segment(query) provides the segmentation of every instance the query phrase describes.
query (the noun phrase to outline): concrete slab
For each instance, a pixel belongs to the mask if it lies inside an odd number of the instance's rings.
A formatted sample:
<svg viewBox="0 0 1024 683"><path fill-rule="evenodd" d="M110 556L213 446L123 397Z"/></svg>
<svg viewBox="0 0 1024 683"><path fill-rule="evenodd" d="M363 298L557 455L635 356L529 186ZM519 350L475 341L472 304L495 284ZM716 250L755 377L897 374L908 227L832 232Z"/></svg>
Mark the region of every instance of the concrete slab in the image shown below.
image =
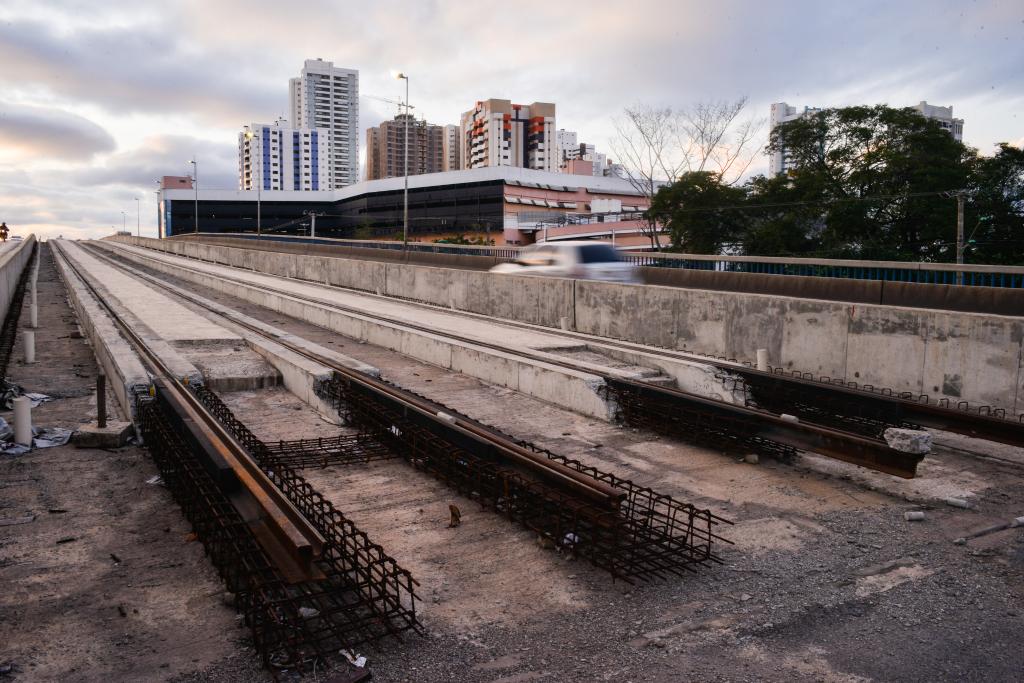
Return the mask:
<svg viewBox="0 0 1024 683"><path fill-rule="evenodd" d="M88 281L144 341L176 377L204 383L215 391L233 391L274 386L281 380L277 371L249 348L240 335L197 314L153 287L90 254L78 244L58 239L60 251L77 266Z"/></svg>
<svg viewBox="0 0 1024 683"><path fill-rule="evenodd" d="M73 443L80 448L119 448L127 444L134 432L134 427L131 422L123 421L108 421L104 428L94 424L82 425L73 437Z"/></svg>

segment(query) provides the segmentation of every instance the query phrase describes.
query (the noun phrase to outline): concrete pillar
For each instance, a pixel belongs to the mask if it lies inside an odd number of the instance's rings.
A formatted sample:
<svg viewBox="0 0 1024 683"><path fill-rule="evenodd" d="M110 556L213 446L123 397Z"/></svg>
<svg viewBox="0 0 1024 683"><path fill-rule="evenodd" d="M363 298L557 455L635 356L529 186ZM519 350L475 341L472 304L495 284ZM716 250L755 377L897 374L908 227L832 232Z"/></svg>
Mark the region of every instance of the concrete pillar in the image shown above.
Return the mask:
<svg viewBox="0 0 1024 683"><path fill-rule="evenodd" d="M769 370L768 349L757 349L756 354L757 370L764 372L768 372Z"/></svg>
<svg viewBox="0 0 1024 683"><path fill-rule="evenodd" d="M14 415L14 439L16 443L27 446L32 446L31 405L31 399L21 396L12 400Z"/></svg>
<svg viewBox="0 0 1024 683"><path fill-rule="evenodd" d="M35 337L33 331L24 331L23 335L25 362L27 364L35 363Z"/></svg>

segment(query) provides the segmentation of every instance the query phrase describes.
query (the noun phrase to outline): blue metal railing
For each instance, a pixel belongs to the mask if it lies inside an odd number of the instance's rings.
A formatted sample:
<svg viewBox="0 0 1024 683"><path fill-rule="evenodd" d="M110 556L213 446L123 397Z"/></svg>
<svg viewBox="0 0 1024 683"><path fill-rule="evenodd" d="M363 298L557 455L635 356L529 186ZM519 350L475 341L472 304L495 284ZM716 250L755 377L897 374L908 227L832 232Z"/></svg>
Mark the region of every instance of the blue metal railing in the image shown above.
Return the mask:
<svg viewBox="0 0 1024 683"><path fill-rule="evenodd" d="M956 285L958 272L963 274L963 286L978 286L1004 288L1024 288L1024 266L957 265L945 263L867 261L767 257L622 252L623 258L639 266L727 272L892 281L928 284ZM409 250L417 252L487 256L502 260L514 260L522 248L504 245L484 246L414 242L408 245ZM318 238L284 235L263 235L261 239L286 242L297 242L363 248L402 250L403 244L397 241ZM254 233L217 233L209 236L257 239Z"/></svg>

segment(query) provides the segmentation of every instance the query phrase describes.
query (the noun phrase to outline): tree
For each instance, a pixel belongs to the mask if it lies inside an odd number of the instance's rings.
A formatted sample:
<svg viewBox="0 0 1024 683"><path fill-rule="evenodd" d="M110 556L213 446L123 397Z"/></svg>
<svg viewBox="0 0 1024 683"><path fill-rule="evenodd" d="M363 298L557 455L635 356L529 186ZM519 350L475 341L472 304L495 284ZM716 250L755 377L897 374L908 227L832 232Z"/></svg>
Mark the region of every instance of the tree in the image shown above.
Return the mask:
<svg viewBox="0 0 1024 683"><path fill-rule="evenodd" d="M953 260L956 212L955 202L941 194L966 187L970 160L975 152L956 140L936 122L911 109L895 109L882 105L829 109L785 123L773 129L768 152L785 150L794 166L787 179L795 196L817 203L822 229L819 238L823 249L839 257L903 260Z"/></svg>
<svg viewBox="0 0 1024 683"><path fill-rule="evenodd" d="M762 124L755 121L741 121L740 116L748 102L745 96L733 102L713 102L697 103L690 108L676 111L669 107L656 107L643 104L625 108L623 118L614 120L617 137L611 144L613 152L626 169L626 178L651 206L660 187L674 182L685 172L711 172L733 184L738 181L750 164L756 151L751 148L751 144ZM659 225L654 214L648 211L644 216L643 233L648 236L654 249L660 250Z"/></svg>
<svg viewBox="0 0 1024 683"><path fill-rule="evenodd" d="M998 264L1024 264L1024 150L1005 143L1000 143L994 156L976 158L972 161L967 193L970 198L965 209L965 235L967 242L966 262Z"/></svg>
<svg viewBox="0 0 1024 683"><path fill-rule="evenodd" d="M732 242L742 224L740 215L737 210L747 195L742 188L732 187L722 182L721 176L717 173L705 171L684 172L673 184L662 187L657 193L648 212L656 222L666 227L670 233L673 250L691 253L712 254L719 253L724 245Z"/></svg>

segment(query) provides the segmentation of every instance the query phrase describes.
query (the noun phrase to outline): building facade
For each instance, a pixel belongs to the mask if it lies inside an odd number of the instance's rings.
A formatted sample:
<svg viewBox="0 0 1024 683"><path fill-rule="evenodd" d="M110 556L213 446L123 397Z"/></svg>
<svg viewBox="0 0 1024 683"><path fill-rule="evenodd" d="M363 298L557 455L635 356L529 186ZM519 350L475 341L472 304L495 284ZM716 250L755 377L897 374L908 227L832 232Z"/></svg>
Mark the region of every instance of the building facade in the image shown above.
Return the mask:
<svg viewBox="0 0 1024 683"><path fill-rule="evenodd" d="M946 107L930 105L925 101L921 101L916 105L912 107L925 117L937 121L940 126L946 130L958 141L962 142L962 138L964 119L953 118L953 106Z"/></svg>
<svg viewBox="0 0 1024 683"><path fill-rule="evenodd" d="M564 167L568 162L579 158L579 145L577 132L563 129L558 129L555 136L557 146L556 151L559 161L560 167Z"/></svg>
<svg viewBox="0 0 1024 683"><path fill-rule="evenodd" d="M453 171L462 169L462 137L459 126L450 124L444 126L443 135L443 160L444 164L443 171Z"/></svg>
<svg viewBox="0 0 1024 683"><path fill-rule="evenodd" d="M317 59L306 61L299 77L290 79L291 125L297 128L326 129L328 133L325 148L329 164L329 171L326 177L321 179L322 189L335 189L359 182L359 76L357 70L336 67L330 62Z"/></svg>
<svg viewBox="0 0 1024 683"><path fill-rule="evenodd" d="M488 99L476 103L475 107L462 115L461 120L463 169L507 166L552 172L558 172L559 164L555 134L555 104L535 102L529 105L513 104L510 100Z"/></svg>
<svg viewBox="0 0 1024 683"><path fill-rule="evenodd" d="M408 143L408 175L443 172L444 168L444 130L442 126L429 124L424 121L417 121L413 115L399 113L393 120L381 122L380 126L367 129L367 180L373 180L403 176L405 172L405 150ZM408 141L406 141L406 122L408 122Z"/></svg>
<svg viewBox="0 0 1024 683"><path fill-rule="evenodd" d="M640 214L647 208L646 198L627 181L617 178L582 175L575 176L504 166L409 176L409 219L417 234L464 232L485 232L509 244L528 244L556 230L584 237L598 237L613 228L619 236L637 232L643 224ZM320 192L282 191L225 190L161 189L160 235L167 237L194 231L196 207L199 211L198 228L203 233L254 233L259 210L263 231L289 235L310 234L309 212L317 212L316 231L317 237L390 236L400 233L403 220L404 177L367 181L346 188Z"/></svg>
<svg viewBox="0 0 1024 683"><path fill-rule="evenodd" d="M964 121L953 117L953 106L945 107L930 105L924 100L912 107L926 118L934 120L944 129L958 141L962 141L962 136ZM784 102L771 104L770 123L770 129L774 130L780 124L820 112L822 108L805 107L800 111ZM775 175L788 173L793 167L784 145L780 149L772 153L770 157L768 176L773 178Z"/></svg>
<svg viewBox="0 0 1024 683"><path fill-rule="evenodd" d="M251 124L238 134L239 188L245 190L258 188L263 191L280 190L316 191L328 189L324 183L330 172L327 144L329 133L327 128L291 128L286 120L280 119L274 124Z"/></svg>

